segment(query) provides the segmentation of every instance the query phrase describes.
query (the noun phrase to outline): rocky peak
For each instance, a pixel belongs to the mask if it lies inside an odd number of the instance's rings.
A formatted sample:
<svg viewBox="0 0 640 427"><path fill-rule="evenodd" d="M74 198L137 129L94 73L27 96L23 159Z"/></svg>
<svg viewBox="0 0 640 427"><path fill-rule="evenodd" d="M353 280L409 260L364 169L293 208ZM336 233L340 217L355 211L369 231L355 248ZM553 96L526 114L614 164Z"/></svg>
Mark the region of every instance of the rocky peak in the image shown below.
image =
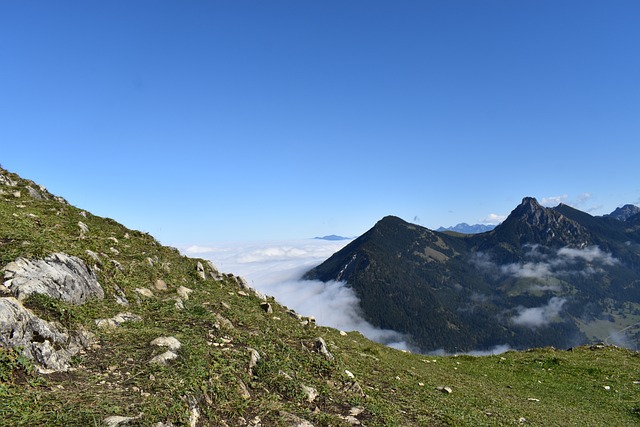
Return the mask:
<svg viewBox="0 0 640 427"><path fill-rule="evenodd" d="M609 216L619 220L624 221L637 214L640 213L640 207L630 204L625 205L617 208L611 213L604 216Z"/></svg>

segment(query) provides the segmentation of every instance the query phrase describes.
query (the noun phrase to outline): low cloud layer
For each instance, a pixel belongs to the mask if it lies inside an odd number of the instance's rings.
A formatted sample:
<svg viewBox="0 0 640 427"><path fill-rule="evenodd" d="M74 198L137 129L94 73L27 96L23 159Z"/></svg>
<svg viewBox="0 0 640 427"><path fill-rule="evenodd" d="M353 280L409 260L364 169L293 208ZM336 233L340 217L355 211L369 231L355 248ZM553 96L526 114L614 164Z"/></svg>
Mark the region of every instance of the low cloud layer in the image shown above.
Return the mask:
<svg viewBox="0 0 640 427"><path fill-rule="evenodd" d="M529 245L525 247L526 260L522 262L499 265L493 261L487 253L476 253L472 261L475 266L485 272L496 276L535 279L535 282L528 283L528 291L533 292L558 292L562 291L561 279L574 275L590 275L597 274L603 271L603 267L616 265L619 261L609 253L602 250L597 246L593 246L581 249L565 247L550 253L544 253L539 245ZM514 324L531 328L536 328L548 325L558 319L564 305L569 300L554 295L545 305L534 307L517 307L511 320ZM586 266L581 262L587 262Z"/></svg>
<svg viewBox="0 0 640 427"><path fill-rule="evenodd" d="M221 271L242 276L248 281L250 286L265 294L274 296L278 302L305 316L314 316L318 324L346 331L358 331L370 339L398 349L415 351L406 341L406 337L396 331L379 329L363 319L359 306L359 301L353 290L341 282L300 281L305 272L319 264L351 241L330 241L311 239L298 240L300 241L273 242L239 245L205 246L190 246L182 249L184 253L210 259Z"/></svg>
<svg viewBox="0 0 640 427"><path fill-rule="evenodd" d="M531 328L535 328L545 326L551 323L557 319L563 306L567 302L566 298L552 297L546 305L531 308L519 307L517 310L518 314L512 317L512 322L517 325Z"/></svg>

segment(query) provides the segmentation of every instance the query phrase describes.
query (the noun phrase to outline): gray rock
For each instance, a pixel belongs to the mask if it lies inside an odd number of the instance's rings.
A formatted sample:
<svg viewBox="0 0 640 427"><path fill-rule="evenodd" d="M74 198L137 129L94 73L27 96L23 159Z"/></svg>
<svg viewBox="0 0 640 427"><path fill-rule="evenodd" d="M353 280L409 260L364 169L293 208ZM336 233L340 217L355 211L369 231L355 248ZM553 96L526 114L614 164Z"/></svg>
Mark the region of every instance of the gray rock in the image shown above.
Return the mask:
<svg viewBox="0 0 640 427"><path fill-rule="evenodd" d="M78 222L78 226L80 229L82 234L83 233L88 233L89 231L89 229L87 225L81 221Z"/></svg>
<svg viewBox="0 0 640 427"><path fill-rule="evenodd" d="M159 337L151 341L150 344L157 346L166 347L173 351L178 351L181 347L181 342L174 337L170 336L168 337Z"/></svg>
<svg viewBox="0 0 640 427"><path fill-rule="evenodd" d="M206 279L206 276L203 264L199 261L198 260L196 267L197 272L200 278L205 279Z"/></svg>
<svg viewBox="0 0 640 427"><path fill-rule="evenodd" d="M140 415L134 417L120 416L110 416L104 419L103 422L107 427L117 427L121 425L125 425L132 421L140 419L142 416L142 414L138 414Z"/></svg>
<svg viewBox="0 0 640 427"><path fill-rule="evenodd" d="M310 403L314 401L318 396L319 394L315 388L310 387L303 384L300 385L302 393L306 396L307 401Z"/></svg>
<svg viewBox="0 0 640 427"><path fill-rule="evenodd" d="M184 286L180 286L176 291L179 296L184 300L189 300L189 296L193 291L193 290Z"/></svg>
<svg viewBox="0 0 640 427"><path fill-rule="evenodd" d="M103 328L115 328L126 322L135 322L143 320L139 315L127 312L122 312L111 318L103 319L99 319L95 320L96 326Z"/></svg>
<svg viewBox="0 0 640 427"><path fill-rule="evenodd" d="M47 199L46 194L44 195L42 194L37 190L30 186L27 186L27 189L31 197L37 200L43 200Z"/></svg>
<svg viewBox="0 0 640 427"><path fill-rule="evenodd" d="M11 293L20 300L24 300L28 296L34 293L42 294L74 304L82 304L92 298L104 299L104 292L94 272L86 267L81 259L61 253L55 253L42 260L31 260L20 258L8 264L4 269L5 286L10 289Z"/></svg>
<svg viewBox="0 0 640 427"><path fill-rule="evenodd" d="M155 289L159 291L167 291L168 289L167 283L162 279L157 279L154 284Z"/></svg>
<svg viewBox="0 0 640 427"><path fill-rule="evenodd" d="M0 185L12 187L14 187L17 185L17 181L12 180L12 179L7 176L3 174L0 174Z"/></svg>
<svg viewBox="0 0 640 427"><path fill-rule="evenodd" d="M69 367L69 360L82 349L89 346L93 337L85 331L70 332L57 324L45 321L23 306L16 298L10 297L0 298L0 345L6 348L21 347L24 355L33 361L41 372L67 371Z"/></svg>
<svg viewBox="0 0 640 427"><path fill-rule="evenodd" d="M283 411L279 411L279 415L281 419L287 427L314 427L314 425L308 421L301 418L293 414Z"/></svg>
<svg viewBox="0 0 640 427"><path fill-rule="evenodd" d="M329 360L333 360L334 356L330 353L325 342L323 338L319 337L315 341L314 345L314 349L318 352L322 354L324 356Z"/></svg>
<svg viewBox="0 0 640 427"><path fill-rule="evenodd" d="M249 374L252 375L253 373L253 369L257 364L260 361L261 357L257 350L256 350L252 348L247 348L250 352L250 357L248 369Z"/></svg>
<svg viewBox="0 0 640 427"><path fill-rule="evenodd" d="M176 359L178 356L177 354L170 350L169 350L165 352L152 358L149 362L151 364L165 365L169 362L168 361Z"/></svg>

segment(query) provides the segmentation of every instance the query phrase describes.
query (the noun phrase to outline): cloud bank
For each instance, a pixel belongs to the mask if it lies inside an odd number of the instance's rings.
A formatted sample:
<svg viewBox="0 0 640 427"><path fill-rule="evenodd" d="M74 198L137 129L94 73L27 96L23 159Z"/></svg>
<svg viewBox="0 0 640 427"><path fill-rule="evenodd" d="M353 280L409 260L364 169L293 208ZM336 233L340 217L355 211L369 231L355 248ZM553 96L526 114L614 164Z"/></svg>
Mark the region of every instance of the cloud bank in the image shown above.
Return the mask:
<svg viewBox="0 0 640 427"><path fill-rule="evenodd" d="M407 337L395 331L376 328L362 317L357 296L344 282L304 281L300 279L305 272L318 265L350 242L349 240L331 241L312 239L282 242L264 242L240 245L234 244L215 246L188 246L181 250L187 255L195 255L209 259L222 271L244 277L252 287L265 294L275 297L278 302L305 316L315 316L317 324L347 331L357 331L370 339L398 349L416 351L407 341Z"/></svg>
<svg viewBox="0 0 640 427"><path fill-rule="evenodd" d="M567 302L566 298L552 297L546 305L530 308L521 307L517 308L518 314L511 319L514 324L531 328L535 328L548 325L558 318L563 305Z"/></svg>

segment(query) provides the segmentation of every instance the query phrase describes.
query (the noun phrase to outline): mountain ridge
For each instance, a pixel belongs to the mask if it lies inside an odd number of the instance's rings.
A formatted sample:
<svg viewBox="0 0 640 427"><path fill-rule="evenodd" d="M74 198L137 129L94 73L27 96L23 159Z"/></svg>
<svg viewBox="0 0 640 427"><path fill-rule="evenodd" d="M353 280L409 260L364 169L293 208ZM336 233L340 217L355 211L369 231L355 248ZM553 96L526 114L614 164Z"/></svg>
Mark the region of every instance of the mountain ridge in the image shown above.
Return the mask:
<svg viewBox="0 0 640 427"><path fill-rule="evenodd" d="M412 336L418 346L425 351L443 348L448 351L482 349L507 344L515 349L551 345L563 348L604 339L606 334L597 334L594 326L599 320L615 318L610 324L612 330L619 323L627 327L640 320L640 293L634 284L640 277L640 258L638 229L614 218L593 216L562 204L554 208L543 207L533 197L525 197L504 221L489 232L475 235L458 235L435 231L391 217L385 217L367 232L305 275L307 279L345 281L358 295L365 318L377 326L390 328ZM626 336L637 347L638 330L631 328L634 332ZM614 310L607 304L608 299L624 309Z"/></svg>

